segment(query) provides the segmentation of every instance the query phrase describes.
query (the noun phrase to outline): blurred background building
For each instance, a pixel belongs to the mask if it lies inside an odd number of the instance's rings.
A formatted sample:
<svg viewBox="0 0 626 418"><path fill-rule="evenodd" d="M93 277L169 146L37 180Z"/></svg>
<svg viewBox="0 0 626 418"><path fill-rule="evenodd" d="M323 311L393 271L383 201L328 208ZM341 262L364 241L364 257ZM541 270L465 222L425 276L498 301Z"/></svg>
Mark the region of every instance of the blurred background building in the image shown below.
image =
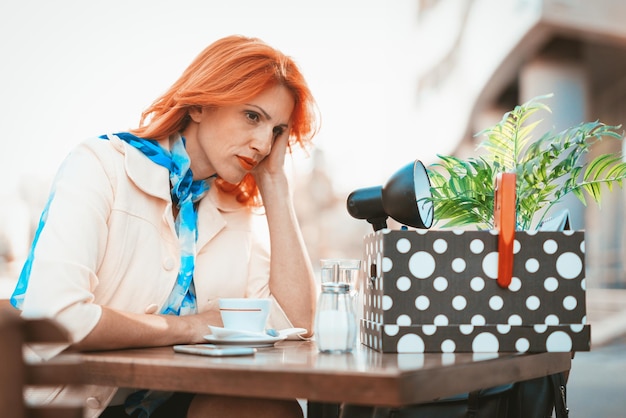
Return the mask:
<svg viewBox="0 0 626 418"><path fill-rule="evenodd" d="M613 126L626 123L626 27L623 23L626 15L622 2L613 0L586 1L582 0L521 0L499 1L480 0L468 1L425 0L420 2L418 21L420 39L425 42L437 36L444 25L454 31L447 45L420 76L417 94L420 105L420 118L425 126L434 127L431 136L451 135L458 144L454 153L459 156L473 155L479 138L474 137L475 133L499 121L503 113L534 97L550 93L555 95L544 102L552 108L552 114L544 115L543 129L557 132L585 121L598 120ZM572 228L587 230L587 282L590 287L625 287L624 244L624 191L619 189L612 191L604 190L601 208L592 203L586 208L573 196L565 202L572 215ZM592 149L591 155L623 151L621 142L607 140ZM439 129L445 121L446 130Z"/></svg>

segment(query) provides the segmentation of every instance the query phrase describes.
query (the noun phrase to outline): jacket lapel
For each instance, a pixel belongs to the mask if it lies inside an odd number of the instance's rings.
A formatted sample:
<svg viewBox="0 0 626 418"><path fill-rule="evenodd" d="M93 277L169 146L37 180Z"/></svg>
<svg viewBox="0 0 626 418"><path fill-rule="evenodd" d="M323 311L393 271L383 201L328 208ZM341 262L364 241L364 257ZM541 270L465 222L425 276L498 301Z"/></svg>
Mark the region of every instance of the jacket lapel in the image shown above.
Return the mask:
<svg viewBox="0 0 626 418"><path fill-rule="evenodd" d="M114 135L109 135L109 140L114 147L125 156L124 158L125 170L128 176L135 185L144 192L148 194L171 202L170 189L169 171L164 167L158 165L153 162L137 149Z"/></svg>
<svg viewBox="0 0 626 418"><path fill-rule="evenodd" d="M216 187L212 184L207 194L200 202L198 206L198 236L196 246L196 251L199 252L201 248L214 238L226 225L226 221L218 209L219 192Z"/></svg>
<svg viewBox="0 0 626 418"><path fill-rule="evenodd" d="M125 170L132 182L145 193L159 198L171 203L169 173L167 169L154 163L137 149L114 135L109 135L110 142L117 150L125 155ZM226 222L219 209L227 211L236 209L236 207L241 208L240 204L234 205L229 196L222 196L213 184L207 194L200 202L198 206L198 235L196 249L198 251L211 240L226 226ZM162 147L168 145L161 143Z"/></svg>

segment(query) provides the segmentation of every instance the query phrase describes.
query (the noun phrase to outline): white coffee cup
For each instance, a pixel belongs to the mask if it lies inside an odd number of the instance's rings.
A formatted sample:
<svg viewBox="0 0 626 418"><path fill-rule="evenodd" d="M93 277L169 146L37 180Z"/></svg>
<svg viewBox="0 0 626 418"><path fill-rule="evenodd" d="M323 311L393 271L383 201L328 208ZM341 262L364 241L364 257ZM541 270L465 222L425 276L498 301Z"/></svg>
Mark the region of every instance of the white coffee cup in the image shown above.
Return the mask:
<svg viewBox="0 0 626 418"><path fill-rule="evenodd" d="M272 300L268 298L220 298L219 303L220 313L224 328L242 330L254 332L264 332L269 314Z"/></svg>

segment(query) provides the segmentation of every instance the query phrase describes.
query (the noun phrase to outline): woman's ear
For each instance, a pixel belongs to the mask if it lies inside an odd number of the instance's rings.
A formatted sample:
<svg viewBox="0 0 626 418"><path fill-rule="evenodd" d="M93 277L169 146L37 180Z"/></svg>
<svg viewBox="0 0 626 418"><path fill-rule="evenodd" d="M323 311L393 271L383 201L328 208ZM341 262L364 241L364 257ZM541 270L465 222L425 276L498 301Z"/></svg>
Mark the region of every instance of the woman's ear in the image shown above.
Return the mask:
<svg viewBox="0 0 626 418"><path fill-rule="evenodd" d="M189 109L188 113L191 120L196 123L200 123L201 119L202 119L203 109L201 106L191 106Z"/></svg>

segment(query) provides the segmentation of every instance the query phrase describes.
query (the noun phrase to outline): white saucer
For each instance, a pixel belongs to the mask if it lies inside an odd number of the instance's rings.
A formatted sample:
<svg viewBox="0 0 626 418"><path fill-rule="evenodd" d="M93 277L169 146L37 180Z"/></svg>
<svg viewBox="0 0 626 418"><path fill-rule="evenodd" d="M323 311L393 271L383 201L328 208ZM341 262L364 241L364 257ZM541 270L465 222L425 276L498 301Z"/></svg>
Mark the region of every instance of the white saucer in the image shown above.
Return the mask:
<svg viewBox="0 0 626 418"><path fill-rule="evenodd" d="M285 340L288 336L280 336L274 337L270 336L264 337L263 336L257 337L244 337L242 336L234 338L219 338L214 335L205 335L204 339L210 343L218 345L229 345L253 347L271 347L277 342Z"/></svg>
<svg viewBox="0 0 626 418"><path fill-rule="evenodd" d="M264 338L271 335L264 332L255 332L243 330L230 329L221 327L213 326L210 325L208 326L211 331L214 338L224 339L245 338L253 338L255 339Z"/></svg>

